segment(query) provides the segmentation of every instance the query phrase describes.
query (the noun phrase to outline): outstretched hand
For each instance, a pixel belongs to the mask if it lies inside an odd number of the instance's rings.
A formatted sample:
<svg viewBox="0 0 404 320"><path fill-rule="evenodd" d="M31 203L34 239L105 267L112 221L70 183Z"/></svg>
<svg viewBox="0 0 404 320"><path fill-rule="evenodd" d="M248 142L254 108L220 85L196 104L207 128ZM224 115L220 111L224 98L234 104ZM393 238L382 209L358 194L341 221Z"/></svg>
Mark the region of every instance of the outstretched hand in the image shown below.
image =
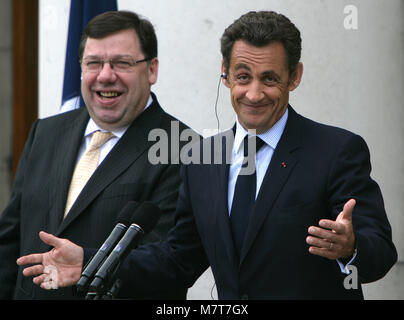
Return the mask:
<svg viewBox="0 0 404 320"><path fill-rule="evenodd" d="M306 238L306 242L311 245L309 248L310 253L330 259L334 259L349 258L353 256L355 248L355 238L352 221L352 213L356 203L355 199L351 199L345 203L343 209L337 217L335 221L326 219L319 220L319 227L314 226L310 226L308 230L310 235Z"/></svg>
<svg viewBox="0 0 404 320"><path fill-rule="evenodd" d="M66 239L62 239L42 231L39 234L42 241L47 244L53 246L53 249L45 253L32 254L20 257L17 261L18 266L19 265L35 264L32 266L25 268L23 272L24 276L36 276L32 281L44 289L56 289L60 287L66 287L76 284L80 278L82 270L84 253L83 248Z"/></svg>

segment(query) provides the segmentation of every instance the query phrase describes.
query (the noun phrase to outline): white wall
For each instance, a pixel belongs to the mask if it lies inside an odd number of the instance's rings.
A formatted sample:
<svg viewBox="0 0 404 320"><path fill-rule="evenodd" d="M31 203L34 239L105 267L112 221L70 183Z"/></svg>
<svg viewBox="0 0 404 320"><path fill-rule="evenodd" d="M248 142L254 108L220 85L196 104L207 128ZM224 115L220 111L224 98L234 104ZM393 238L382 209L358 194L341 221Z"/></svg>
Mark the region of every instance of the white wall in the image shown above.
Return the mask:
<svg viewBox="0 0 404 320"><path fill-rule="evenodd" d="M291 95L291 103L299 113L318 121L343 127L362 135L368 143L372 155L373 177L378 181L384 195L387 212L393 228L393 238L399 252L399 259L404 262L404 160L403 126L404 114L404 0L381 1L377 0L221 0L168 1L164 0L118 0L119 9L129 9L145 16L154 24L159 41L159 57L160 61L159 80L153 89L165 110L184 121L200 133L204 133L204 129L216 129L214 106L221 62L219 40L225 28L243 13L252 10L269 9L285 14L295 23L302 33L303 44L302 61L304 65L303 81L298 89ZM57 113L60 104L69 8L69 1L51 0L40 0L40 76L39 115L44 117ZM404 299L404 263L400 262L383 280L365 286L366 298ZM233 125L234 115L229 100L228 88L221 86L218 108L222 130ZM208 271L191 291L189 297L199 299L210 299L213 282ZM348 30L344 28L344 7L351 4L358 8L358 30Z"/></svg>

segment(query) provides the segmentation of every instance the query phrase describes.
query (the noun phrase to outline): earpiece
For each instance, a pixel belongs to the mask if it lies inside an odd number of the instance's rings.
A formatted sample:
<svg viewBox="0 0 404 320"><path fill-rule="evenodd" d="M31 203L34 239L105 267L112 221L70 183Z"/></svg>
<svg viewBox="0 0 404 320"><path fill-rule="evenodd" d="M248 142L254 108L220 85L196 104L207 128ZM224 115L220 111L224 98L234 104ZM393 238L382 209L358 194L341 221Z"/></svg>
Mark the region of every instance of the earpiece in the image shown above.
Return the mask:
<svg viewBox="0 0 404 320"><path fill-rule="evenodd" d="M221 76L221 78L226 79L227 79L227 74L226 73L222 73Z"/></svg>

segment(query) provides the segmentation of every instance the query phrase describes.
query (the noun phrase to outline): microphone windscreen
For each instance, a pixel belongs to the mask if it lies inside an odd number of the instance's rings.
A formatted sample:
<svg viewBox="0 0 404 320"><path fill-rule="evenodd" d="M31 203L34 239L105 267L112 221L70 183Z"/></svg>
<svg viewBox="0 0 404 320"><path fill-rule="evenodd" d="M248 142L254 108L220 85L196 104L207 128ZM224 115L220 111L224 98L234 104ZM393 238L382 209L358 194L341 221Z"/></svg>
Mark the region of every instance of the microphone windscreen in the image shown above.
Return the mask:
<svg viewBox="0 0 404 320"><path fill-rule="evenodd" d="M153 204L149 202L144 202L140 204L138 208L134 214L132 219L133 223L134 223L141 227L145 234L149 233L154 227L157 223L162 213L160 209L156 206Z"/></svg>
<svg viewBox="0 0 404 320"><path fill-rule="evenodd" d="M135 222L133 219L134 214L138 208L139 207L139 203L135 201L130 201L122 208L117 219L117 223L121 223L128 227L131 223Z"/></svg>

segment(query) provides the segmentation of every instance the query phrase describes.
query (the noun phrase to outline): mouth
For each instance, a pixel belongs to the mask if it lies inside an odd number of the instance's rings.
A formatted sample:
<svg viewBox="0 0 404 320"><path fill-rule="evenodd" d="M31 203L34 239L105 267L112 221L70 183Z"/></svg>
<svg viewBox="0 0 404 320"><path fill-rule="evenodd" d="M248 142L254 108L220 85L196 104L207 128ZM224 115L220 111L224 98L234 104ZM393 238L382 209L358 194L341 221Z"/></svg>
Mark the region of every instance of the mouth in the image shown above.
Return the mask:
<svg viewBox="0 0 404 320"><path fill-rule="evenodd" d="M96 91L97 95L102 98L111 99L121 96L122 94L121 92L113 91Z"/></svg>
<svg viewBox="0 0 404 320"><path fill-rule="evenodd" d="M248 110L254 111L258 111L270 107L271 104L269 103L262 103L256 104L246 103L242 103L243 106Z"/></svg>

